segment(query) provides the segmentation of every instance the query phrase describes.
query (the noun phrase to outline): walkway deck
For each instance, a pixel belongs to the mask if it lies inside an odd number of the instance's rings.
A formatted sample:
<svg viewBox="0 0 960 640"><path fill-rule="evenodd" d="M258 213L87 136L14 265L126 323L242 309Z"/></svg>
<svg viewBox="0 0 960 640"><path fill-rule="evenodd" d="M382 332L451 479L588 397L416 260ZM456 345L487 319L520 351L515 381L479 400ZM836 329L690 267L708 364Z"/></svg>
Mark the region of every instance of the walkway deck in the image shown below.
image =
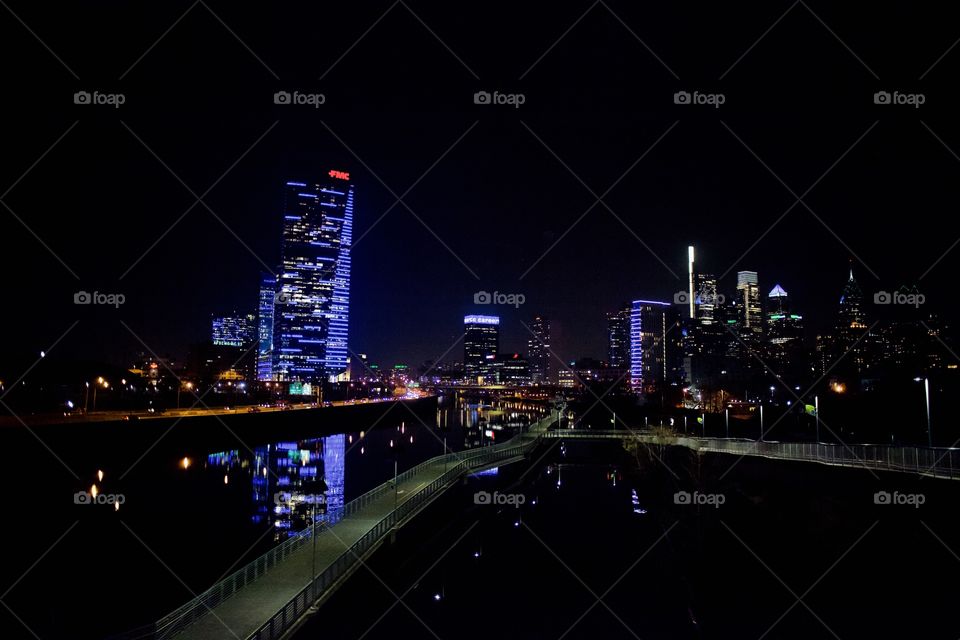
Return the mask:
<svg viewBox="0 0 960 640"><path fill-rule="evenodd" d="M346 505L341 512L330 516L332 525L318 531L314 545L309 533L289 540L230 576L158 622L153 636L159 640L174 637L178 640L262 640L278 638L292 626L314 602L327 596L360 565L359 561L376 549L393 528L400 526L465 475L487 466L519 460L533 449L555 419L548 417L521 434L502 444L440 456L427 461L398 476L396 496L391 480ZM311 582L311 573L315 566L316 578Z"/></svg>

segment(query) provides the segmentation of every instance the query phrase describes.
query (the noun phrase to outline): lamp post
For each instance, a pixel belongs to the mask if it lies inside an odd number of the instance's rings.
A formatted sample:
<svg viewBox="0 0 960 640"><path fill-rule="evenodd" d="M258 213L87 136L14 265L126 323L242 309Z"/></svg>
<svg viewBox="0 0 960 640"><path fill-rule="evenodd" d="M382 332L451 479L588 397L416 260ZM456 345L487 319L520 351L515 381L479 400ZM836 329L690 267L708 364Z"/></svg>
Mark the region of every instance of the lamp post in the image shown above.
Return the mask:
<svg viewBox="0 0 960 640"><path fill-rule="evenodd" d="M763 424L764 423L763 416L763 406L761 402L760 407L760 428L759 441L762 442L763 440L764 429Z"/></svg>
<svg viewBox="0 0 960 640"><path fill-rule="evenodd" d="M917 377L913 380L918 382L922 380L924 383L924 387L926 411L926 427L928 438L928 446L932 448L931 408L930 401L930 396L929 377Z"/></svg>
<svg viewBox="0 0 960 640"><path fill-rule="evenodd" d="M725 408L725 422L726 436L729 440L729 408Z"/></svg>
<svg viewBox="0 0 960 640"><path fill-rule="evenodd" d="M815 395L815 413L816 435L816 440L819 445L820 440L819 431L820 419L819 404L819 400L817 395Z"/></svg>

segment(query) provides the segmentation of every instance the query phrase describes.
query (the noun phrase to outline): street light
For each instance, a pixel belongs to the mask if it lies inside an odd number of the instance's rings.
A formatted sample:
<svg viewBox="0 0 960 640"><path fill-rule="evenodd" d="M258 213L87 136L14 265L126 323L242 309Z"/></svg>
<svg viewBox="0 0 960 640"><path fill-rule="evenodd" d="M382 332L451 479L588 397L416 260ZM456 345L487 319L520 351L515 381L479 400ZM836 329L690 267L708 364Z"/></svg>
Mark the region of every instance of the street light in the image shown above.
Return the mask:
<svg viewBox="0 0 960 640"><path fill-rule="evenodd" d="M928 446L932 448L931 408L930 401L930 396L929 377L917 377L913 380L918 382L922 380L924 383L927 428L928 442Z"/></svg>
<svg viewBox="0 0 960 640"><path fill-rule="evenodd" d="M820 419L819 406L819 400L817 395L815 395L815 412L816 438L818 445L820 441L819 430Z"/></svg>
<svg viewBox="0 0 960 640"><path fill-rule="evenodd" d="M760 409L760 432L759 441L763 441L764 428L763 425L763 407L762 402L759 407Z"/></svg>

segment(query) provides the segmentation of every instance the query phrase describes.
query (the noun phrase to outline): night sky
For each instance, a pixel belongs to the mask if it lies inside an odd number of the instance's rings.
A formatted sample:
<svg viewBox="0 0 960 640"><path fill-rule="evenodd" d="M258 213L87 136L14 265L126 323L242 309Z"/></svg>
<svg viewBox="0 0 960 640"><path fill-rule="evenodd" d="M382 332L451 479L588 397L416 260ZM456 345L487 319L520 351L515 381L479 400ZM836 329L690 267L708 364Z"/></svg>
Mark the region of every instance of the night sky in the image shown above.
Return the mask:
<svg viewBox="0 0 960 640"><path fill-rule="evenodd" d="M633 298L669 299L685 282L686 245L697 245L700 269L722 276L721 291L732 293L738 268L759 271L762 294L780 282L807 320L810 333L830 324L851 262L865 293L917 285L931 310L956 319L957 217L960 139L955 84L960 65L959 29L943 3L761 3L751 8L704 3L270 3L171 2L149 9L117 2L71 3L60 9L16 0L0 11L4 104L0 234L5 289L0 373L15 374L79 320L55 350L60 356L125 362L141 348L133 332L159 354L185 355L188 345L208 337L210 314L255 309L259 271L279 261L282 183L288 179L315 180L331 169L350 171L356 190L350 348L384 364L437 357L456 343L464 312L500 312L504 349L527 350L523 321L544 313L553 321L555 351L565 359L606 354L604 313ZM124 293L127 301L120 310L73 305L75 290ZM527 301L519 310L472 305L476 290L522 293ZM325 94L322 107L274 105L273 93L280 90ZM124 94L123 106L75 105L72 94L82 90ZM524 105L474 105L473 94L482 90L524 94ZM875 91L924 94L923 106L874 105ZM673 104L675 91L724 94L723 106ZM870 306L872 318L888 317L890 309ZM463 347L455 346L446 359L461 359Z"/></svg>

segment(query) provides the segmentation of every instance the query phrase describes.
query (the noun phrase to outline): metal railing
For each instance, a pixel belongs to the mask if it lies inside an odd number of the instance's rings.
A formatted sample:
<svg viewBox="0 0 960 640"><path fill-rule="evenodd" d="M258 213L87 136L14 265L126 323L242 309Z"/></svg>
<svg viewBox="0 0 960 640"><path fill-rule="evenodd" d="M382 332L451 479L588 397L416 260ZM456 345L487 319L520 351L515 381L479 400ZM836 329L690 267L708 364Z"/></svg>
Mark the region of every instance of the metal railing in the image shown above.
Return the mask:
<svg viewBox="0 0 960 640"><path fill-rule="evenodd" d="M579 429L550 431L546 436L552 438L583 439L613 439L634 438L646 444L679 445L699 452L722 453L755 456L787 460L817 462L830 465L912 473L946 479L960 479L960 449L948 448L860 444L853 445L804 442L760 442L751 440L658 435L646 430L628 431L606 431Z"/></svg>
<svg viewBox="0 0 960 640"><path fill-rule="evenodd" d="M419 474L428 467L444 464L446 471L429 484L408 496L344 552L249 638L264 639L276 638L286 631L327 588L350 570L359 559L373 548L390 529L421 508L450 483L471 470L496 462L524 455L537 443L554 419L548 416L522 433L501 444L446 454L429 459L396 476L397 485ZM311 540L312 529L307 529L262 555L156 622L153 637L157 640L164 640L175 635L272 569ZM357 514L373 502L394 490L394 479L390 479L328 515L316 533L322 533L323 525L332 526L344 518Z"/></svg>

